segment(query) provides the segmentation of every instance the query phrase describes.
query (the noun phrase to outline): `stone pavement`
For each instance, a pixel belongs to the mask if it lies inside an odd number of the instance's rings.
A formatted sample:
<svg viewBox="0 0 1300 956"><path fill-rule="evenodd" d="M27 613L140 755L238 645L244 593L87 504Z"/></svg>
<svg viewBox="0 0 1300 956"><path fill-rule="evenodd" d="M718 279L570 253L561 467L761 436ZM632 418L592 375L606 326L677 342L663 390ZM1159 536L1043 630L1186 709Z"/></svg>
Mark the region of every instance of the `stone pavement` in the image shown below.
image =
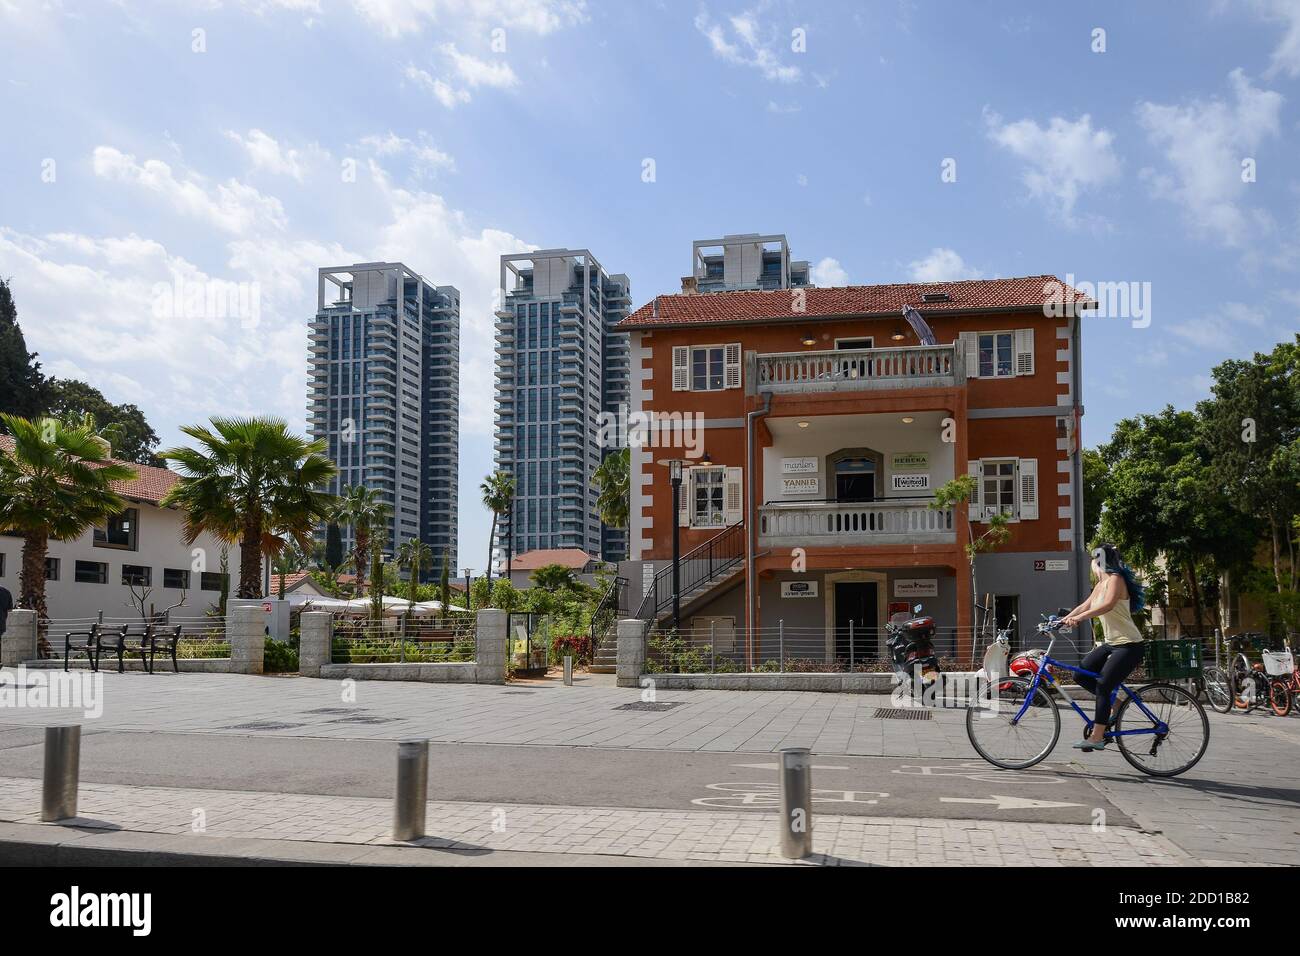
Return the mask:
<svg viewBox="0 0 1300 956"><path fill-rule="evenodd" d="M788 864L779 854L776 812L672 811L646 809L437 802L428 803L427 837L411 845L449 850L581 855L596 863L609 856L669 862ZM1164 839L1129 828L1072 825L819 815L814 816L814 854L803 865L905 865L1168 866L1194 865L1194 861ZM367 798L82 784L78 818L61 826L161 834L180 838L198 854L214 841L247 839L345 845L390 846L391 801ZM39 821L40 781L24 778L0 778L0 821L30 825Z"/></svg>

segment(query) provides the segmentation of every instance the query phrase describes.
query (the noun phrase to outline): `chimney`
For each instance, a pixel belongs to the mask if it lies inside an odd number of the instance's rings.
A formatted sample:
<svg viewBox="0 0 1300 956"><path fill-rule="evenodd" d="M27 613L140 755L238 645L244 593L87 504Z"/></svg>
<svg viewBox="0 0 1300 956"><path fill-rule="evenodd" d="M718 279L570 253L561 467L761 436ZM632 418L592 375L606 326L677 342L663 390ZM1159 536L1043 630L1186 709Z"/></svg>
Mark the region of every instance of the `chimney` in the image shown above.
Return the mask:
<svg viewBox="0 0 1300 956"><path fill-rule="evenodd" d="M698 293L698 277L692 275L682 277L681 284L681 288L682 294L692 295Z"/></svg>

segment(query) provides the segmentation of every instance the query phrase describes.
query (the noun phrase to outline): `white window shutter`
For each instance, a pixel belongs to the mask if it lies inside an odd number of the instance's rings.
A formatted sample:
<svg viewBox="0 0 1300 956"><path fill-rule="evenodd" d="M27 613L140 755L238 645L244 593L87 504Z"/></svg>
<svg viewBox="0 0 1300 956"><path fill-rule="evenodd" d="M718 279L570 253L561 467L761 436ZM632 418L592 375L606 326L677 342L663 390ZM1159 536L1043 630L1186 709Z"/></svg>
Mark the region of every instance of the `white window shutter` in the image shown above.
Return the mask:
<svg viewBox="0 0 1300 956"><path fill-rule="evenodd" d="M692 469L683 469L683 476L680 488L680 495L678 517L679 526L684 527L690 526L690 517L692 508L693 490Z"/></svg>
<svg viewBox="0 0 1300 956"><path fill-rule="evenodd" d="M1020 506L1020 519L1025 520L1036 520L1039 516L1037 464L1037 459L1023 458L1019 460Z"/></svg>
<svg viewBox="0 0 1300 956"><path fill-rule="evenodd" d="M672 352L672 391L690 390L689 365L689 348L684 346L674 346Z"/></svg>
<svg viewBox="0 0 1300 956"><path fill-rule="evenodd" d="M968 461L968 474L975 478L975 487L970 499L968 511L970 520L975 521L981 520L983 516L981 503L982 489L982 463L978 460Z"/></svg>
<svg viewBox="0 0 1300 956"><path fill-rule="evenodd" d="M741 343L733 343L724 346L724 388L729 389L741 387Z"/></svg>
<svg viewBox="0 0 1300 956"><path fill-rule="evenodd" d="M1020 376L1034 375L1034 332L1032 328L1015 330L1015 375Z"/></svg>
<svg viewBox="0 0 1300 956"><path fill-rule="evenodd" d="M743 469L739 467L727 467L725 472L724 485L724 504L725 512L724 521L727 526L738 524L743 520Z"/></svg>
<svg viewBox="0 0 1300 956"><path fill-rule="evenodd" d="M979 372L978 337L976 333L970 332L960 332L958 338L958 346L964 349L965 365L966 378L978 378Z"/></svg>

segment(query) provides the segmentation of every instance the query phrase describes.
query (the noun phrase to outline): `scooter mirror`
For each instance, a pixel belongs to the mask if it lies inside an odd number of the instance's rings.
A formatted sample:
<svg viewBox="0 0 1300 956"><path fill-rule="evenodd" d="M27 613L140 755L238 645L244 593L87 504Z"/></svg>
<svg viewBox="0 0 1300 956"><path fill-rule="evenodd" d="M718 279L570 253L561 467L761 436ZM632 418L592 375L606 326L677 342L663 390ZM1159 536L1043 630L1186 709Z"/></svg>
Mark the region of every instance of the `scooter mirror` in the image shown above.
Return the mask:
<svg viewBox="0 0 1300 956"><path fill-rule="evenodd" d="M920 614L923 608L923 606L919 603L913 606L913 613Z"/></svg>

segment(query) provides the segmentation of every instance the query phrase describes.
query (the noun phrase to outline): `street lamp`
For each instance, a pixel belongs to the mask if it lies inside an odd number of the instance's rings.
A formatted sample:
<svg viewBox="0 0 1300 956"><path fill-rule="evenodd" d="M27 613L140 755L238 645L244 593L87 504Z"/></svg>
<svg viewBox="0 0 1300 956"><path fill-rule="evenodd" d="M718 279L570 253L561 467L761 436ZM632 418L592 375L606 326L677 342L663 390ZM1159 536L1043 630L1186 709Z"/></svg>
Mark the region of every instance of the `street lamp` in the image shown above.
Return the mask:
<svg viewBox="0 0 1300 956"><path fill-rule="evenodd" d="M471 609L470 600L470 596L472 580L472 575L473 569L468 568L462 569L465 577L465 607L467 611Z"/></svg>
<svg viewBox="0 0 1300 956"><path fill-rule="evenodd" d="M676 630L680 625L680 585L679 570L680 548L680 523L678 517L681 508L680 493L684 465L686 461L682 459L661 459L658 464L668 468L672 489L672 579L673 625Z"/></svg>

